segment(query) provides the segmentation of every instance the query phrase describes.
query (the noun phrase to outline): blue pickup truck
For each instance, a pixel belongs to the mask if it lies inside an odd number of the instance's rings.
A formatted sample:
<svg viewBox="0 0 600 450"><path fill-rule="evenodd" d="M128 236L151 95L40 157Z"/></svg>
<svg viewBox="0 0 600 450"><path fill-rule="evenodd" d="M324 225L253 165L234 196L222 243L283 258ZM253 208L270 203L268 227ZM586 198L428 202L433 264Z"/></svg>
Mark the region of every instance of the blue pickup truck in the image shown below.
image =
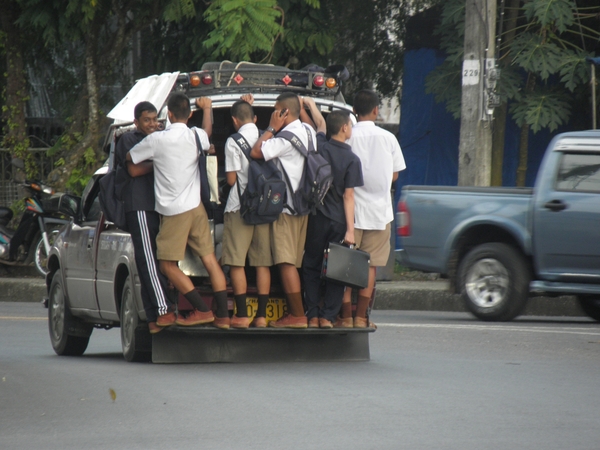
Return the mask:
<svg viewBox="0 0 600 450"><path fill-rule="evenodd" d="M585 313L600 322L600 131L564 133L556 136L549 145L541 165L534 188L404 186L398 206L396 221L403 248L397 258L405 266L422 271L439 273L450 280L451 288L462 296L469 311L482 320L495 321L508 321L519 315L523 310L529 297L535 295L557 296L562 295L575 295Z"/></svg>

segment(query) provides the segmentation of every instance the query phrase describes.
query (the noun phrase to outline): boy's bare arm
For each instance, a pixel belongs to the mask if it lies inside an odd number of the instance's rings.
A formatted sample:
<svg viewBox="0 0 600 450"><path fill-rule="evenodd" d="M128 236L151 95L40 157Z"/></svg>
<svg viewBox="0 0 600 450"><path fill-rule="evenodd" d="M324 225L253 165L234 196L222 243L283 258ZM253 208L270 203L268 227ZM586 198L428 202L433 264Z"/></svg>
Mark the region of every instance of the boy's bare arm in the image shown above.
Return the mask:
<svg viewBox="0 0 600 450"><path fill-rule="evenodd" d="M212 100L207 97L200 97L196 99L196 106L204 111L203 112L202 128L207 134L210 138L212 134Z"/></svg>
<svg viewBox="0 0 600 450"><path fill-rule="evenodd" d="M305 123L312 127L312 128L316 130L316 128L315 124L309 115L304 107L304 99L302 96L298 96L300 103L300 118L301 122Z"/></svg>
<svg viewBox="0 0 600 450"><path fill-rule="evenodd" d="M226 179L229 186L233 186L237 180L237 172L235 171L231 171L233 172L226 172Z"/></svg>
<svg viewBox="0 0 600 450"><path fill-rule="evenodd" d="M346 233L343 241L347 244L353 245L355 244L354 225L354 211L355 207L354 196L354 188L346 188L343 195L344 212L346 221Z"/></svg>
<svg viewBox="0 0 600 450"><path fill-rule="evenodd" d="M128 172L131 177L136 177L145 175L153 171L153 161L142 161L138 164L134 164L129 153L127 153L126 158L126 166Z"/></svg>
<svg viewBox="0 0 600 450"><path fill-rule="evenodd" d="M399 176L399 172L393 172L393 176L392 181L395 182L396 182Z"/></svg>
<svg viewBox="0 0 600 450"><path fill-rule="evenodd" d="M304 105L307 105L311 113L312 119L314 123L314 127L318 133L319 132L326 133L326 122L324 118L316 104L313 98L308 97L304 97L303 101ZM304 111L303 107L300 111ZM303 113L306 114L306 112Z"/></svg>
<svg viewBox="0 0 600 450"><path fill-rule="evenodd" d="M273 133L267 129L259 138L254 145L251 151L250 156L255 159L264 159L264 156L262 152L262 143L273 137ZM281 117L279 111L275 110L272 114L270 121L269 128L273 128L276 132L282 128L289 113L286 111Z"/></svg>

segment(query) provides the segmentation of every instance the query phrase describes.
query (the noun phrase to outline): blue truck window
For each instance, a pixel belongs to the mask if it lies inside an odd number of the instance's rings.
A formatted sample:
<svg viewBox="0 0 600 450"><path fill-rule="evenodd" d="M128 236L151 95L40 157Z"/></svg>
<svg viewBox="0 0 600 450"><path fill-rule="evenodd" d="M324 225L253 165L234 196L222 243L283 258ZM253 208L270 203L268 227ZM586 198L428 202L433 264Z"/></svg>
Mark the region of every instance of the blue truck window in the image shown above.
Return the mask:
<svg viewBox="0 0 600 450"><path fill-rule="evenodd" d="M583 154L571 153L565 153L562 157L557 178L556 189L563 191L575 191L600 192L600 154L595 154L587 153Z"/></svg>

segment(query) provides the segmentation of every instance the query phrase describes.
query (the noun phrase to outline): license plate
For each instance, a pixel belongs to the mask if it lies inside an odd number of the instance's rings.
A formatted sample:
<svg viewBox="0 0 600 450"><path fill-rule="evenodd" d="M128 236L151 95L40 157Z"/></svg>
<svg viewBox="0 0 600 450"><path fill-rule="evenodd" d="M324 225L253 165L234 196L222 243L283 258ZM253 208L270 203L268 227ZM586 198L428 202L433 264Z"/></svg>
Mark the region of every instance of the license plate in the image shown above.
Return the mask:
<svg viewBox="0 0 600 450"><path fill-rule="evenodd" d="M267 323L280 319L287 311L287 307L285 299L279 298L270 298L267 304L266 309L266 319ZM248 317L252 320L256 314L258 307L258 299L254 297L247 297L246 301L247 309L247 313ZM238 312L234 303L234 313Z"/></svg>

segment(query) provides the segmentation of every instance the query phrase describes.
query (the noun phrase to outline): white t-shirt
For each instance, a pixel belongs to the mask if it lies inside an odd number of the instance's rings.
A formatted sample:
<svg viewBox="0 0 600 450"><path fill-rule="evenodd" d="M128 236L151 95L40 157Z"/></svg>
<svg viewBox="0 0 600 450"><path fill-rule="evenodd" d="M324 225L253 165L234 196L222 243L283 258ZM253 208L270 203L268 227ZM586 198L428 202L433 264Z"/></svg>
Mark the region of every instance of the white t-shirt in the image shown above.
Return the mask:
<svg viewBox="0 0 600 450"><path fill-rule="evenodd" d="M156 204L156 211L163 215L170 216L182 213L197 207L200 203L200 182L198 164L198 151L194 135L194 131L182 123L172 123L163 131L157 131L148 136L130 150L131 158L135 164L147 160L152 160L154 165L154 181ZM207 151L210 145L208 135L201 129L195 128L198 135L203 149Z"/></svg>
<svg viewBox="0 0 600 450"><path fill-rule="evenodd" d="M364 230L384 230L387 224L393 220L393 209L390 194L392 183L393 173L403 171L406 167L402 152L397 139L393 134L377 126L371 121L362 121L354 125L351 138L348 142L351 146L353 151L361 160L364 184L362 187L355 187L355 227Z"/></svg>
<svg viewBox="0 0 600 450"><path fill-rule="evenodd" d="M265 160L270 160L276 158L276 163L279 169L286 172L290 180L292 190L296 192L304 169L305 158L287 139L275 137L262 143L262 152ZM307 129L310 134L315 150L316 146L315 131L310 127L305 127L300 120L295 120L281 130L289 131L296 135L308 150L308 138ZM287 202L292 207L292 192L290 192L290 186L287 186ZM288 208L284 208L283 213L292 215Z"/></svg>
<svg viewBox="0 0 600 450"><path fill-rule="evenodd" d="M226 141L225 148L225 172L237 172L237 182L231 188L224 213L235 212L240 209L240 202L238 192L238 185L242 194L245 190L247 185L248 179L249 161L235 141L231 137ZM258 139L259 133L258 129L254 123L247 123L241 127L238 131L246 140L250 147L249 152Z"/></svg>

